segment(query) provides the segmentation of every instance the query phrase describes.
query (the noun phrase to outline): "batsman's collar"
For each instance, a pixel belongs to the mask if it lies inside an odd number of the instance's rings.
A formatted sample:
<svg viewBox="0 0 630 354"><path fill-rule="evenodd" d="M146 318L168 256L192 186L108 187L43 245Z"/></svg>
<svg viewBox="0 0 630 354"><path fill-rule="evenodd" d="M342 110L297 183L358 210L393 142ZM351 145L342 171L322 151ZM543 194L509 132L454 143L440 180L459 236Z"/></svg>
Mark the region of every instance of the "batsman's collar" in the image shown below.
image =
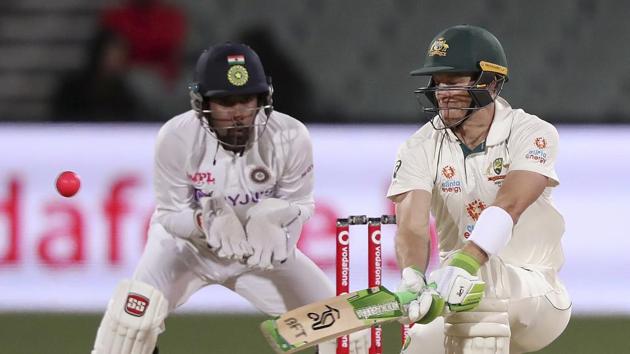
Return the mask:
<svg viewBox="0 0 630 354"><path fill-rule="evenodd" d="M497 97L495 101L495 115L485 142L485 146L491 146L503 143L508 137L510 133L513 118L511 105L506 100L501 97ZM447 131L450 138L454 141L458 141L458 139L452 131L449 128Z"/></svg>

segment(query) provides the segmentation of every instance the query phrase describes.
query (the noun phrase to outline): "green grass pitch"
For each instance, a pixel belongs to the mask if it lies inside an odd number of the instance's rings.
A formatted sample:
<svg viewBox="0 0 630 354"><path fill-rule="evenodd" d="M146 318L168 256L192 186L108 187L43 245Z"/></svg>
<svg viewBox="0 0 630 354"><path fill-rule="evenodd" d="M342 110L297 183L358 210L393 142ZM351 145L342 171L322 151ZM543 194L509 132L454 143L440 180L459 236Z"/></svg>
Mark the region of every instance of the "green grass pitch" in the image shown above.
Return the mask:
<svg viewBox="0 0 630 354"><path fill-rule="evenodd" d="M167 331L160 337L160 354L243 354L247 353L272 354L258 328L259 323L266 317L249 315L175 315L166 320ZM89 354L101 314L45 314L1 313L0 318L0 354ZM630 317L582 317L574 316L567 329L560 338L549 347L538 353L553 354L589 354L630 353ZM400 327L395 324L391 324L384 327L384 353L398 353L400 346ZM313 353L313 350L307 350L303 353Z"/></svg>

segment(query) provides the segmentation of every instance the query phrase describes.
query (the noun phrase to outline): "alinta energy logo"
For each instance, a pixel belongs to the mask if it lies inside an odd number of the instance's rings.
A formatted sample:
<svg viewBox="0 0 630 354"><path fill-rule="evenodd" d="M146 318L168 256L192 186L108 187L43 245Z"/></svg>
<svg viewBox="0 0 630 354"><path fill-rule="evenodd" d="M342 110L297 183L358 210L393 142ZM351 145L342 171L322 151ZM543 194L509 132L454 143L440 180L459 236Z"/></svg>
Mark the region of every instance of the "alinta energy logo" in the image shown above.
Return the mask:
<svg viewBox="0 0 630 354"><path fill-rule="evenodd" d="M441 173L447 180L441 183L441 188L442 192L447 193L457 193L461 192L462 188L461 181L459 180L453 180L456 174L456 169L452 166L448 165L443 167Z"/></svg>
<svg viewBox="0 0 630 354"><path fill-rule="evenodd" d="M541 164L545 164L547 160L547 153L544 149L548 146L544 137L539 137L534 140L535 149L530 149L524 158L538 162Z"/></svg>
<svg viewBox="0 0 630 354"><path fill-rule="evenodd" d="M442 172L443 176L448 179L452 179L455 175L455 170L453 166L448 165L444 167L443 166Z"/></svg>

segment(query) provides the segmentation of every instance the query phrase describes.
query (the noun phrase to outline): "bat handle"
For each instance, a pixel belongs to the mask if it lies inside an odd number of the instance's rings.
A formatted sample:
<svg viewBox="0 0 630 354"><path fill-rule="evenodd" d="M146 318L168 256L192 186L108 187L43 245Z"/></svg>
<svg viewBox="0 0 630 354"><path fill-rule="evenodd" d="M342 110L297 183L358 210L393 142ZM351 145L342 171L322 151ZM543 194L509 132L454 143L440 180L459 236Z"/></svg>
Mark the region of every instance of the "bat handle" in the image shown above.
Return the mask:
<svg viewBox="0 0 630 354"><path fill-rule="evenodd" d="M400 304L403 306L409 305L410 302L417 299L417 294L413 292L410 292L405 291L401 292L396 292L395 295L397 298Z"/></svg>

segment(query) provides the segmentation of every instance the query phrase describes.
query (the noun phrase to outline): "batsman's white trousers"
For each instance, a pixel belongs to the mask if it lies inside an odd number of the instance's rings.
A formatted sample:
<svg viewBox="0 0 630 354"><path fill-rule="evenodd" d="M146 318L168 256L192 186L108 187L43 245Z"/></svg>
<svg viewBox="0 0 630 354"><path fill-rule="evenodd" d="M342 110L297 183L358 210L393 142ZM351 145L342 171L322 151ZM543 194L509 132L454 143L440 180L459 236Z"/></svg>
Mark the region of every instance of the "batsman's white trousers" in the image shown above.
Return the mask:
<svg viewBox="0 0 630 354"><path fill-rule="evenodd" d="M480 308L484 307L484 302L507 301L507 318L509 325L509 353L516 354L537 351L548 345L562 333L568 324L571 313L571 301L566 289L559 280L555 270L543 267L529 266L517 266L506 264L500 259L493 256L490 261L481 268L479 274L486 283L486 292ZM408 347L401 352L405 354L445 354L444 318L440 317L428 325L414 325L410 331L411 340ZM457 348L449 348L448 352L458 353L464 351ZM446 322L462 322L448 318ZM480 312L478 317L483 318L484 314ZM459 314L450 314L455 317Z"/></svg>
<svg viewBox="0 0 630 354"><path fill-rule="evenodd" d="M268 315L275 316L297 307L326 298L335 296L333 285L319 267L298 250L284 263L269 271L253 271L237 261L221 259L210 252L201 251L185 240L172 236L159 223L153 223L150 228L147 243L135 272L133 278L149 284L162 292L169 304L169 312L186 302L193 293L208 285L218 284L232 290L247 300L257 308Z"/></svg>

